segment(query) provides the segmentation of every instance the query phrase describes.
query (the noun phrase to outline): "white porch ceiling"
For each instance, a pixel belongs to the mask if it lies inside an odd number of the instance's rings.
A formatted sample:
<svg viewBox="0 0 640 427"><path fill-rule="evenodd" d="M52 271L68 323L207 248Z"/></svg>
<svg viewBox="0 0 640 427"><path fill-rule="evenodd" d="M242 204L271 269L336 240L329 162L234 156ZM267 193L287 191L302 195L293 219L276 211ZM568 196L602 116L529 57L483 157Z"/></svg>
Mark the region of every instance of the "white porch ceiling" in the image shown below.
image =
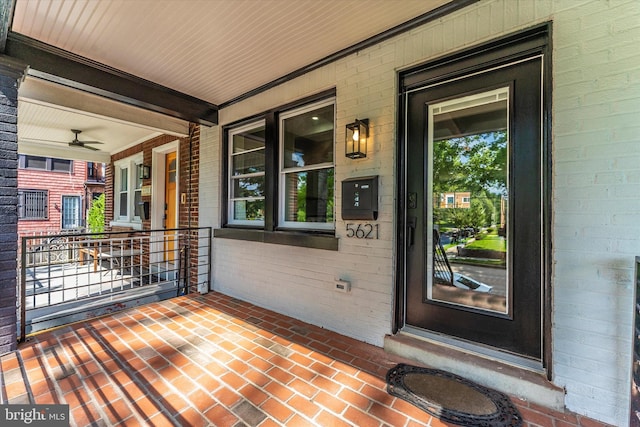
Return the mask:
<svg viewBox="0 0 640 427"><path fill-rule="evenodd" d="M11 30L18 33L214 104L220 105L275 80L446 4L452 0L100 0L17 0ZM25 133L23 140L48 138L62 141L73 138L69 128L81 129L86 139L112 141L125 123L121 120L111 122L106 114L101 127L94 122L97 117L70 115L69 107L60 101L64 108L54 108L56 101L49 98L46 106L32 102L23 93L19 109L19 138ZM103 151L112 153L135 141L140 135L132 130L127 142L100 146ZM54 109L44 114L42 108ZM74 111L81 115L83 110Z"/></svg>
<svg viewBox="0 0 640 427"><path fill-rule="evenodd" d="M21 154L75 159L108 163L112 154L164 133L180 137L188 136L188 123L181 120L120 103L51 83L28 77L20 85L18 120L18 149ZM67 144L74 138L73 129L82 131L78 138L81 141L99 141L103 144L92 144L98 151L75 147L71 147Z"/></svg>
<svg viewBox="0 0 640 427"><path fill-rule="evenodd" d="M216 104L221 104L235 97L445 4L450 0L107 0L17 0L11 30L176 90Z"/></svg>

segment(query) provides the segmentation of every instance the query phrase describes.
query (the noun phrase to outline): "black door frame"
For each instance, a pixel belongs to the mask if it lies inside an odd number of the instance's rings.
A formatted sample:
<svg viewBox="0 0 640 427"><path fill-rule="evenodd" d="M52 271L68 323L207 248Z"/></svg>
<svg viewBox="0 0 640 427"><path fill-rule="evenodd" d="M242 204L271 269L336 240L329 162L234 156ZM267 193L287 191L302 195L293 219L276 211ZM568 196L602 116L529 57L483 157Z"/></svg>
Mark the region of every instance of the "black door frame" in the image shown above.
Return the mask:
<svg viewBox="0 0 640 427"><path fill-rule="evenodd" d="M543 274L542 305L543 365L546 369L547 376L551 379L551 317L552 311L551 288L551 198L551 89L551 22L517 32L493 41L441 57L399 73L399 92L398 96L396 176L397 184L396 274L395 311L393 333L397 333L404 325L405 314L406 248L408 235L407 231L408 227L405 207L407 203L406 196L405 179L406 139L404 134L406 117L405 104L407 92L418 87L471 75L475 72L488 69L536 55L542 55L543 81L542 129L543 203L542 210Z"/></svg>

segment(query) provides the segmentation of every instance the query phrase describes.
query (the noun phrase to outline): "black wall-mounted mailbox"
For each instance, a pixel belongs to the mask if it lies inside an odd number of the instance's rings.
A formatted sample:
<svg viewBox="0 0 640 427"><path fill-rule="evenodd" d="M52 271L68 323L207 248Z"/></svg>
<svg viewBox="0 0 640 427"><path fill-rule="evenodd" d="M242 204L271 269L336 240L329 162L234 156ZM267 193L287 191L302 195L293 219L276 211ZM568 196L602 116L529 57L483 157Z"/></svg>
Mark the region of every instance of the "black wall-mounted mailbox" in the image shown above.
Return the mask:
<svg viewBox="0 0 640 427"><path fill-rule="evenodd" d="M139 215L142 220L146 220L150 219L150 202L148 201L138 202L139 207L136 211L136 214Z"/></svg>
<svg viewBox="0 0 640 427"><path fill-rule="evenodd" d="M378 175L374 176L351 178L342 181L342 220L376 220L378 213Z"/></svg>

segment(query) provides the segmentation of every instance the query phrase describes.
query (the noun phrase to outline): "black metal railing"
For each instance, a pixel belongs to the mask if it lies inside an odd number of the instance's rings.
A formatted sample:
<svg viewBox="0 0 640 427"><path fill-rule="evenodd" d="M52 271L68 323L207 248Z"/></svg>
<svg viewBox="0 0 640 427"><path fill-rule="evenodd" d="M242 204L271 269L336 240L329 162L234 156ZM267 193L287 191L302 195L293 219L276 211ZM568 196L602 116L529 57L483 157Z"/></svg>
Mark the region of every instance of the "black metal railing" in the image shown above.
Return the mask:
<svg viewBox="0 0 640 427"><path fill-rule="evenodd" d="M176 229L122 232L42 235L21 237L19 264L19 316L20 339L24 339L27 334L79 320L101 315L142 303L168 298L202 289L208 290L211 278L211 228L180 228Z"/></svg>

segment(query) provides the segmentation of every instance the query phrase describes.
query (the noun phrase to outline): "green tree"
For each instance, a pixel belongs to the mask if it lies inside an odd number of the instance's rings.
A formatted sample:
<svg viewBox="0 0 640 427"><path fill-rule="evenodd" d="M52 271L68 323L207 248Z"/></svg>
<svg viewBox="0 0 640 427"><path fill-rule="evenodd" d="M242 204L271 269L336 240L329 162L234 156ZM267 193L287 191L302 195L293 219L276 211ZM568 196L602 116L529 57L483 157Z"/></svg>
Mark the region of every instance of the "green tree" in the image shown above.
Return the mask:
<svg viewBox="0 0 640 427"><path fill-rule="evenodd" d="M433 158L433 188L434 194L456 191L470 191L477 194L488 190L493 193L502 194L506 192L507 166L507 135L505 130L440 140L434 143Z"/></svg>
<svg viewBox="0 0 640 427"><path fill-rule="evenodd" d="M105 220L104 216L105 210L105 197L104 193L97 198L93 201L90 208L88 212L88 216L87 221L89 230L91 233L100 234L104 232L105 224Z"/></svg>
<svg viewBox="0 0 640 427"><path fill-rule="evenodd" d="M436 223L449 225L458 228L469 226L480 227L491 225L497 219L500 197L507 197L507 131L489 132L439 140L434 142L433 153L433 173L434 219ZM471 204L469 208L439 208L441 194L469 191Z"/></svg>
<svg viewBox="0 0 640 427"><path fill-rule="evenodd" d="M319 179L325 179L326 183L319 188L313 190L311 195L326 201L326 216L323 222L333 222L334 210L334 169L321 170L312 173L318 174ZM303 222L307 221L307 196L309 191L308 186L308 174L312 172L298 174L297 193L297 222ZM310 213L315 216L315 212Z"/></svg>

